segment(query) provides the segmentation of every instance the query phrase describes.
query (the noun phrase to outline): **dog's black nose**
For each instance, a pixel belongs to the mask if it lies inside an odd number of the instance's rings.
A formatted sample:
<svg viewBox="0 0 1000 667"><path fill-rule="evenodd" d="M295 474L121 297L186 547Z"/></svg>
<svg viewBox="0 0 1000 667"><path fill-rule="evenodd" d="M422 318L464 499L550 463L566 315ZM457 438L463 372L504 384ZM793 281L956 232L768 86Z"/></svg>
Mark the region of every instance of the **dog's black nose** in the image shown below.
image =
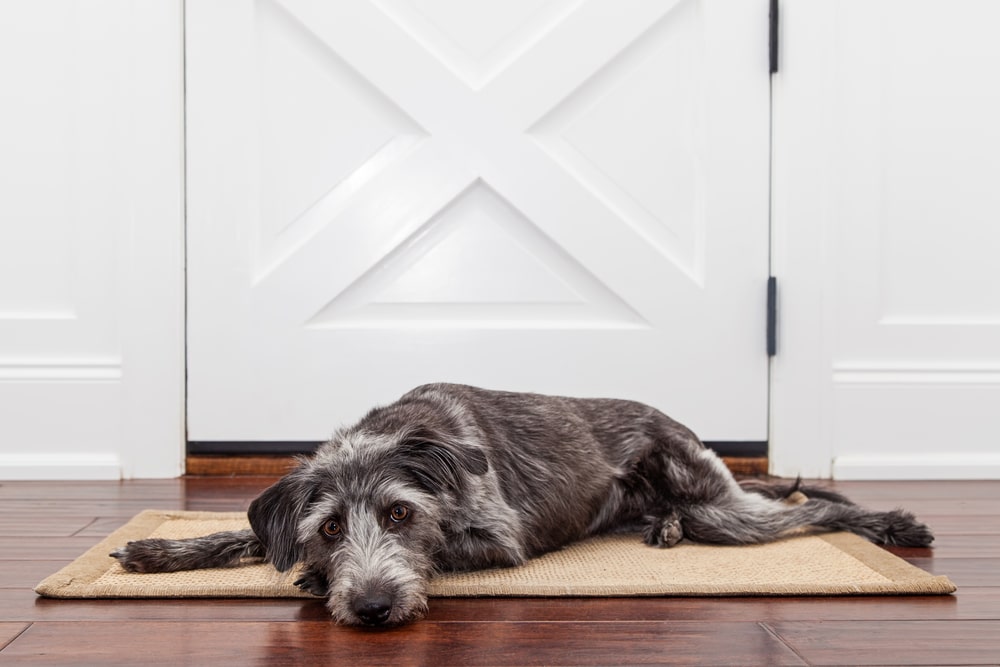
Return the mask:
<svg viewBox="0 0 1000 667"><path fill-rule="evenodd" d="M368 625L382 625L387 621L391 613L392 601L388 595L382 594L373 594L373 595L362 597L355 601L353 608L354 612L362 622Z"/></svg>

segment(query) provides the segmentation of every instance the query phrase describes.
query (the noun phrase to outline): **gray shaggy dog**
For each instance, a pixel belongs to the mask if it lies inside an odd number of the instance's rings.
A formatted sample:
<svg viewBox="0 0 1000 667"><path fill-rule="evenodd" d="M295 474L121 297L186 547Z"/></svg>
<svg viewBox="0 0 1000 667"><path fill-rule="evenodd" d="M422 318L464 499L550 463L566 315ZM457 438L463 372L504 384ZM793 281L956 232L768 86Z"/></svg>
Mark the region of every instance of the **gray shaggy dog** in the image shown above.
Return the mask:
<svg viewBox="0 0 1000 667"><path fill-rule="evenodd" d="M155 572L238 565L244 558L263 558L282 572L301 564L298 587L328 599L327 605L335 620L351 625L392 626L418 619L427 611L427 582L436 572L512 566L582 538L605 532L636 531L647 545L669 548L682 539L715 544L750 544L772 541L795 529L847 530L877 543L927 547L933 539L930 530L905 511L871 512L832 492L793 485L738 484L719 458L689 430L650 406L625 400L569 398L493 391L447 383L417 387L392 404L372 410L355 425L340 430L310 458L255 499L247 512L253 530L220 533L190 540L140 540L111 553L128 571ZM800 489L809 499L796 505L783 500Z"/></svg>

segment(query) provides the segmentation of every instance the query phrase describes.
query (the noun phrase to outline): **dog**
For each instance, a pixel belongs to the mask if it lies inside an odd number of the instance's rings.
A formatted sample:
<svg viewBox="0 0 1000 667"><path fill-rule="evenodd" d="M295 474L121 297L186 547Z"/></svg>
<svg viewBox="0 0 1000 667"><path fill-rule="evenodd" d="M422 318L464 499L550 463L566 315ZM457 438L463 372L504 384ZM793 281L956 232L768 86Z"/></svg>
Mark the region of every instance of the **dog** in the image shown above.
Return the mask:
<svg viewBox="0 0 1000 667"><path fill-rule="evenodd" d="M336 622L362 626L395 626L421 618L427 612L427 582L437 572L514 566L578 540L600 533L634 531L651 547L672 547L682 540L729 545L766 543L798 530L850 531L876 543L923 547L934 540L930 530L906 511L870 511L831 491L794 484L738 483L721 460L687 428L648 405L625 400L572 398L494 391L454 384L430 384L416 388L392 404L373 409L356 424L340 430L313 455L255 499L247 512L252 529L183 540L150 539L131 542L111 554L129 572L157 572L237 565L245 559L264 559L282 572L300 564L299 588L327 599L327 606Z"/></svg>

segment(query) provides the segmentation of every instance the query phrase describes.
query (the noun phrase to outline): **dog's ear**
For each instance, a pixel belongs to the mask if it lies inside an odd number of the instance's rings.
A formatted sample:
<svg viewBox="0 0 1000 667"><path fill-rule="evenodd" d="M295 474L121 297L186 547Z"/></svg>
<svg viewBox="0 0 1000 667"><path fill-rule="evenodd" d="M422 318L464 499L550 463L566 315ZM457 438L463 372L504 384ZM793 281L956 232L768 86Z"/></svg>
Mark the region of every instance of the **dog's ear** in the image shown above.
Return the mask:
<svg viewBox="0 0 1000 667"><path fill-rule="evenodd" d="M459 492L465 487L467 475L482 475L489 471L488 459L481 448L472 444L454 441L428 430L421 429L408 436L400 445L401 466L412 474L418 483L432 493L439 493L445 491Z"/></svg>
<svg viewBox="0 0 1000 667"><path fill-rule="evenodd" d="M310 500L313 488L309 471L306 465L302 465L262 492L250 505L248 515L252 529L265 548L266 558L280 571L287 571L302 558L302 546L298 541L297 535L298 525Z"/></svg>

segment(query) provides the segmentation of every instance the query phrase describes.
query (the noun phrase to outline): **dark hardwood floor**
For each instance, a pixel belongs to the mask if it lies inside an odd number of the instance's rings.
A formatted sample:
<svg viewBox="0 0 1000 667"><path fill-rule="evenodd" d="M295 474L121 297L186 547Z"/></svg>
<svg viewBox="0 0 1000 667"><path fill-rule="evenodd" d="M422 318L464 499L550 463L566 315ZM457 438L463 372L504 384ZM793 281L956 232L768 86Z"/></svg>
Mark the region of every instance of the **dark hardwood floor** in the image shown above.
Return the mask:
<svg viewBox="0 0 1000 667"><path fill-rule="evenodd" d="M506 665L543 664L882 665L1000 665L1000 482L839 482L833 486L872 508L909 507L934 528L938 537L934 550L895 550L911 562L934 573L947 574L960 588L954 596L904 597L663 599L434 599L428 619L391 631L364 631L332 625L319 601L285 600L50 600L37 598L30 588L144 508L240 510L274 478L207 478L114 482L2 482L0 495L0 664L84 665L223 664L256 665L363 664Z"/></svg>

